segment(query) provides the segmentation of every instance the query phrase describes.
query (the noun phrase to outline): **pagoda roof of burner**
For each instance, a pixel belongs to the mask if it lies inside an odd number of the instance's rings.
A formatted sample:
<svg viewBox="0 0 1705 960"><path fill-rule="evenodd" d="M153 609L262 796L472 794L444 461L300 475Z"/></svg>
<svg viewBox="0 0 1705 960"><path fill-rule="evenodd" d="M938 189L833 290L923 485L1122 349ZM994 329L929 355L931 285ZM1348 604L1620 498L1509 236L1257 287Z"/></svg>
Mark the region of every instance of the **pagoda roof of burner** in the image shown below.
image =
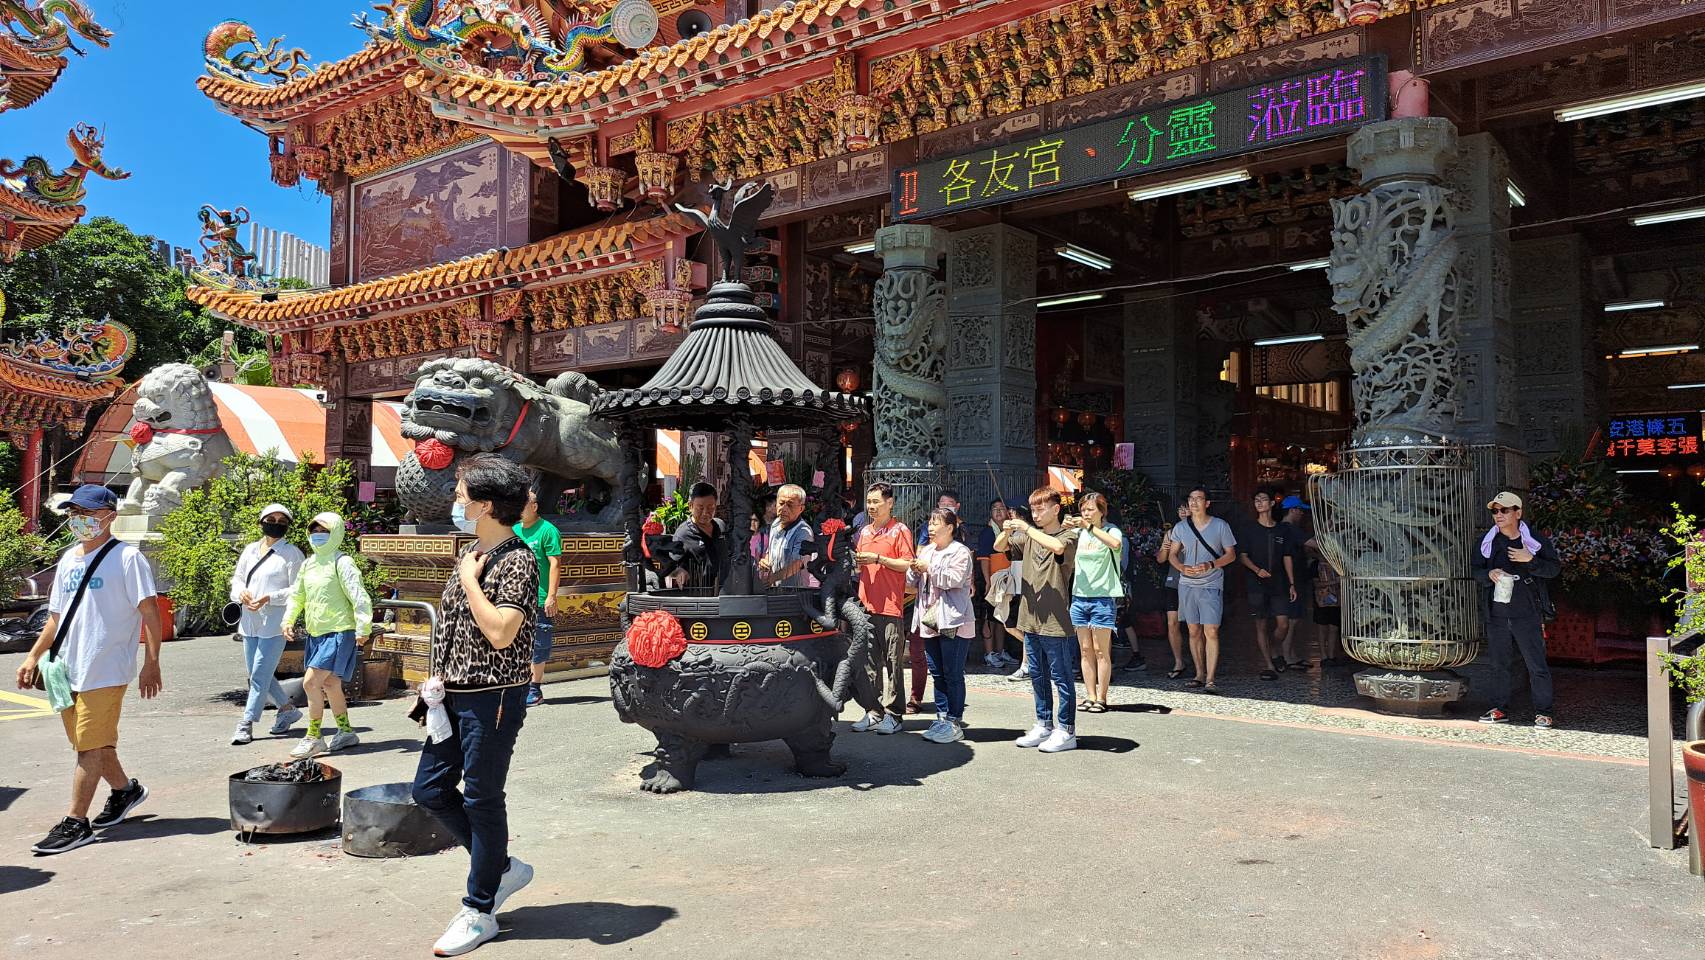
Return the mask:
<svg viewBox="0 0 1705 960"><path fill-rule="evenodd" d="M713 286L705 303L700 306L685 338L658 372L642 387L608 391L593 401L593 413L605 419L656 428L720 431L728 428L732 417L746 417L758 428L789 429L867 418L870 402L862 396L823 389L808 378L779 346L764 308L755 304L753 292L743 283L723 281Z"/></svg>

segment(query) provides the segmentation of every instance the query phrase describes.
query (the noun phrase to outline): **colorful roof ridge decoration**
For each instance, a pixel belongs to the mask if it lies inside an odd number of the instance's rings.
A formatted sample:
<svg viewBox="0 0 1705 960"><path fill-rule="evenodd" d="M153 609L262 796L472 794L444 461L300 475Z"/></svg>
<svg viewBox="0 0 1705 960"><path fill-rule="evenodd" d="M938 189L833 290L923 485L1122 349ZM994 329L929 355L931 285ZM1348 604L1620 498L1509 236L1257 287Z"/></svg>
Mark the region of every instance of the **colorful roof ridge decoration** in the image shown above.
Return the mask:
<svg viewBox="0 0 1705 960"><path fill-rule="evenodd" d="M74 435L81 434L83 419L91 403L115 395L122 387L121 371L136 349L134 334L125 325L109 320L66 325L57 336L45 332L29 339L0 342L0 392L0 433L66 426Z"/></svg>
<svg viewBox="0 0 1705 960"><path fill-rule="evenodd" d="M324 63L281 82L269 84L210 65L208 73L197 80L198 88L224 110L237 116L262 122L281 122L310 108L330 104L352 93L377 87L398 80L419 66L408 48L396 43L376 43L340 60Z"/></svg>
<svg viewBox="0 0 1705 960"><path fill-rule="evenodd" d="M32 249L57 239L81 218L86 209L79 203L85 194L84 181L90 172L114 181L129 178L129 172L105 165L102 158L103 136L90 124L78 124L66 137L75 159L63 171L55 171L44 157L31 155L18 165L0 157L0 259L10 261L25 249Z"/></svg>
<svg viewBox="0 0 1705 960"><path fill-rule="evenodd" d="M550 83L575 74L586 64L586 48L590 43L614 41L631 48L643 48L657 35L658 15L649 0L620 0L596 19L576 19L567 25L559 42L543 12L536 7L518 6L500 0L400 0L377 7L387 15L377 24L362 12L353 23L376 41L398 43L408 48L427 69L456 74L475 74L522 84Z"/></svg>
<svg viewBox="0 0 1705 960"><path fill-rule="evenodd" d="M0 112L29 106L49 90L68 63L62 53L67 50L82 55L71 37L74 32L95 45L107 47L112 33L96 22L87 8L78 0L47 0L40 2L25 0L0 0L0 48Z"/></svg>
<svg viewBox="0 0 1705 960"><path fill-rule="evenodd" d="M309 74L308 55L302 48L279 49L284 37L277 37L263 45L252 27L242 20L226 20L213 27L204 40L204 61L209 72L243 82L258 84L270 79L283 83ZM246 45L252 48L246 51L238 49Z"/></svg>
<svg viewBox="0 0 1705 960"><path fill-rule="evenodd" d="M267 332L294 331L464 298L560 275L621 268L639 263L638 248L695 233L699 225L675 213L643 220L630 221L567 234L512 249L495 250L391 276L324 291L235 291L195 285L187 290L189 298L224 319Z"/></svg>

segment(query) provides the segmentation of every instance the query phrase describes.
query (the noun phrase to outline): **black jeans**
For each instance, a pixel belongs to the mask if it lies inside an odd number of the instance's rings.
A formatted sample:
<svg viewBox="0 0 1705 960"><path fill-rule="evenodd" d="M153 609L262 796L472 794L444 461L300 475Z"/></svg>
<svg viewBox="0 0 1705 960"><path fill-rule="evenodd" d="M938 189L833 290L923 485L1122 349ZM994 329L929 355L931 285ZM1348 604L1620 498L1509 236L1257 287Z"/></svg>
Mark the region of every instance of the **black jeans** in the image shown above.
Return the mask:
<svg viewBox="0 0 1705 960"><path fill-rule="evenodd" d="M1525 662L1530 679L1533 705L1537 714L1550 714L1553 704L1553 683L1546 659L1542 623L1538 617L1506 618L1488 617L1488 641L1490 648L1492 672L1488 692L1492 706L1502 710L1507 708L1510 696L1511 674L1517 650Z"/></svg>
<svg viewBox="0 0 1705 960"><path fill-rule="evenodd" d="M464 905L490 914L502 874L508 866L505 785L517 736L525 718L527 685L470 693L449 693L445 703L453 733L441 743L425 742L411 793L416 803L436 816L472 856Z"/></svg>

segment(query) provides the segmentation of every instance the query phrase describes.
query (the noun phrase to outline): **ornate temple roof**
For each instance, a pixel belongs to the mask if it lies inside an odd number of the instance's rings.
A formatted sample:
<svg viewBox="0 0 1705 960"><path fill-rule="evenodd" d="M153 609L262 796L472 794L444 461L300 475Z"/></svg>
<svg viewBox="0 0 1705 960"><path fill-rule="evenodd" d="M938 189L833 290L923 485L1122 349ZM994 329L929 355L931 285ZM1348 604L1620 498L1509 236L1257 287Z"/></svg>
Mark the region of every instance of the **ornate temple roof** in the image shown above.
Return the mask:
<svg viewBox="0 0 1705 960"><path fill-rule="evenodd" d="M755 304L753 292L744 284L724 281L713 286L705 303L700 306L686 338L670 355L662 368L642 387L604 392L591 405L598 417L649 427L716 431L727 429L732 417L747 417L757 428L795 428L868 418L870 401L864 397L821 388L800 370L776 341L766 309Z"/></svg>
<svg viewBox="0 0 1705 960"><path fill-rule="evenodd" d="M225 74L206 74L197 80L198 88L225 111L244 119L265 123L277 123L347 98L372 91L396 81L418 67L418 63L408 49L397 43L376 42L343 59L321 64L310 72L273 84L262 83Z"/></svg>
<svg viewBox="0 0 1705 960"><path fill-rule="evenodd" d="M113 396L123 387L122 370L136 349L134 335L126 326L109 320L68 326L57 335L45 333L32 338L0 342L0 415L0 432L12 432L65 425L80 433L84 416L90 403ZM5 301L0 295L0 310Z"/></svg>
<svg viewBox="0 0 1705 960"><path fill-rule="evenodd" d="M508 250L495 250L391 276L324 291L238 291L202 286L189 287L187 296L219 317L267 332L284 332L418 307L430 303L443 303L508 287L523 285L567 273L583 274L637 264L639 248L697 232L698 225L676 213L644 220L629 221L560 236Z"/></svg>
<svg viewBox="0 0 1705 960"><path fill-rule="evenodd" d="M67 143L75 158L62 170L54 170L44 157L32 155L17 164L0 157L0 260L10 260L23 250L36 248L56 240L77 223L86 210L80 202L85 195L84 181L90 173L115 180L128 178L128 172L106 165L102 158L104 142L100 132L88 124L79 124L67 134Z"/></svg>
<svg viewBox="0 0 1705 960"><path fill-rule="evenodd" d="M27 107L48 92L68 63L63 54L66 50L81 53L73 44L73 32L95 45L106 46L111 33L95 21L81 0L63 0L50 12L44 12L41 5L27 7L16 4L0 5L0 112Z"/></svg>

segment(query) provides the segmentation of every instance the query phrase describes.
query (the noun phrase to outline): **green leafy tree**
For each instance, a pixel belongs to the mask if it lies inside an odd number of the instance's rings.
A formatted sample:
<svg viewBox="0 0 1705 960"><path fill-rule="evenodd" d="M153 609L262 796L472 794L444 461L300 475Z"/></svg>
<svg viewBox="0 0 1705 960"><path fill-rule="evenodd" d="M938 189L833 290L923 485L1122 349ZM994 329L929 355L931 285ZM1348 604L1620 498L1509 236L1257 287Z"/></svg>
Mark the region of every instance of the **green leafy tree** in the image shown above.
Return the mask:
<svg viewBox="0 0 1705 960"><path fill-rule="evenodd" d="M47 565L52 559L53 553L47 539L37 534L25 532L26 519L7 491L0 489L0 602L8 602L15 599L24 579Z"/></svg>
<svg viewBox="0 0 1705 960"><path fill-rule="evenodd" d="M295 465L276 457L239 453L223 461L225 469L203 488L186 493L180 505L163 519L160 530L164 543L156 558L160 572L171 584L170 594L180 615L193 625L203 627L220 626L219 613L229 598L229 583L242 547L260 537L258 510L274 501L289 507L295 517L287 539L308 554L307 529L310 517L329 510L349 519L357 510L347 494L354 484L353 467L345 460L320 468L306 458ZM356 561L370 595L378 598L387 595L388 573L374 561L361 555L353 532L347 533L341 548Z"/></svg>
<svg viewBox="0 0 1705 960"><path fill-rule="evenodd" d="M129 326L137 336L137 353L126 368L132 379L162 363L187 360L220 334L220 323L185 297L185 277L154 258L149 240L111 217L96 217L74 227L57 242L23 254L11 264L0 266L0 287L8 297L4 320L7 337L27 332L57 331L67 324L110 317ZM259 335L245 330L239 337L239 346L252 350L262 345Z"/></svg>
<svg viewBox="0 0 1705 960"><path fill-rule="evenodd" d="M236 346L232 353L232 360L236 368L235 383L250 386L273 386L273 371L270 358L265 350L260 348L246 350L241 347L245 337L239 332ZM205 371L220 361L222 356L223 337L211 341L187 362Z"/></svg>

